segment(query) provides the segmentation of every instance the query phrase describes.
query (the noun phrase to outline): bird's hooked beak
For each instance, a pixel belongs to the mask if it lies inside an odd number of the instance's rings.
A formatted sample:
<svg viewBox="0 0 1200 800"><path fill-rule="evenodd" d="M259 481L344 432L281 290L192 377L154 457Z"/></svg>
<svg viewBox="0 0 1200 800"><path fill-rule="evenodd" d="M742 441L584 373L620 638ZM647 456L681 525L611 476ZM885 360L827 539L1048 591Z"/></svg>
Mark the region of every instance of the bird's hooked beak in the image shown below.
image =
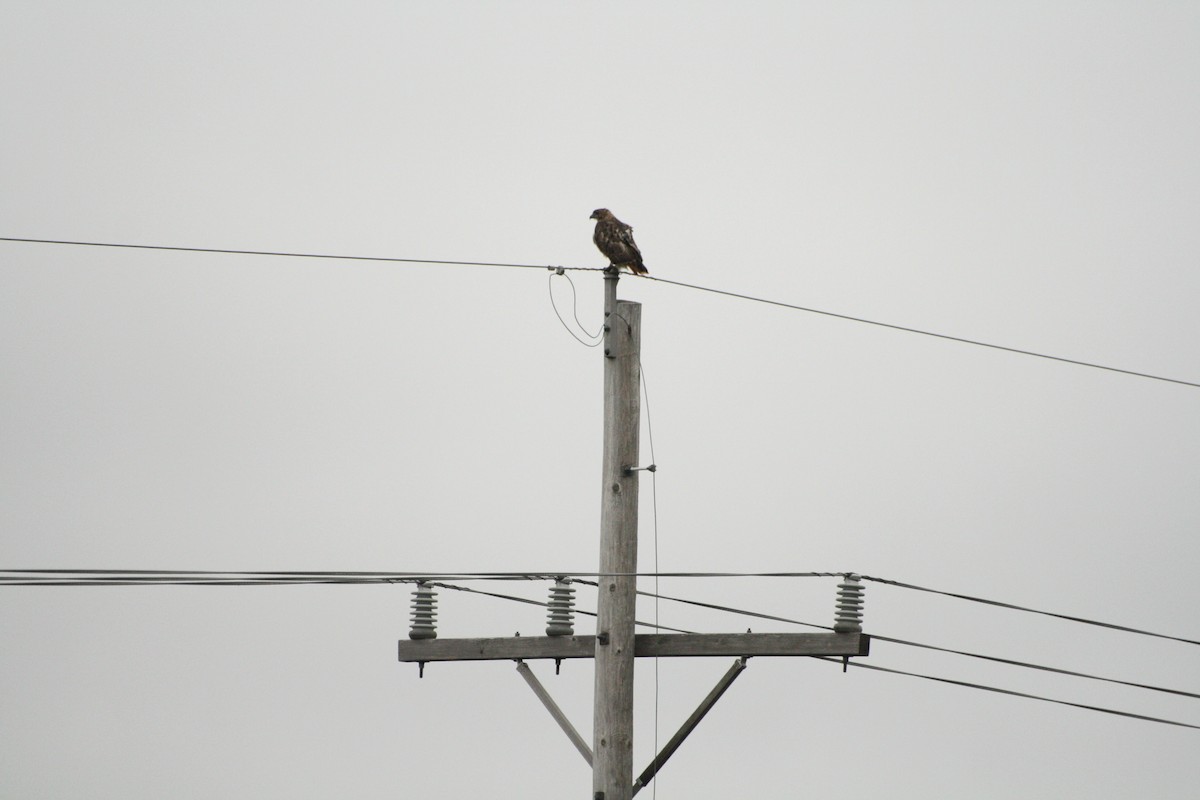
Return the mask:
<svg viewBox="0 0 1200 800"><path fill-rule="evenodd" d="M597 215L594 211L589 217L589 219L598 219Z"/></svg>

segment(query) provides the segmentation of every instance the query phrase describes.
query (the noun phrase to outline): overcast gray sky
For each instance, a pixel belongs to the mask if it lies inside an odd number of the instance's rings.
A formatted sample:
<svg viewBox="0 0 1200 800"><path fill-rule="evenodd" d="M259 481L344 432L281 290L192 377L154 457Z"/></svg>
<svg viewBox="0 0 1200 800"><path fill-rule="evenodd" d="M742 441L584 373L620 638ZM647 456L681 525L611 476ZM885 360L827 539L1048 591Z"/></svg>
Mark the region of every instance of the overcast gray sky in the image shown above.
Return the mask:
<svg viewBox="0 0 1200 800"><path fill-rule="evenodd" d="M0 237L598 267L588 214L604 205L633 226L652 276L1197 383L1200 379L1200 104L1200 4L1183 2L829 3L5 3L0 36ZM570 285L545 271L77 247L0 241L0 568L247 570L594 571L598 544L602 358L560 327L547 288L569 314ZM852 571L1195 639L1200 638L1200 389L917 335L628 277L619 293L643 304L643 360L657 464L657 530L644 476L640 568L666 571ZM587 797L589 770L508 663L397 665L394 642L408 633L407 585L287 587L0 588L0 795L28 798ZM899 798L1193 798L1200 731L802 659L756 659L661 774L658 797L772 797L842 793ZM869 584L867 632L1200 693L1198 647ZM1200 701L878 643L864 662L1200 725ZM635 763L641 768L664 742L728 666L726 659L665 660L638 664ZM663 593L826 624L833 620L833 579L663 579ZM441 636L539 635L543 609L476 595L441 593ZM532 665L575 724L591 738L591 664ZM661 623L697 631L798 630L787 625L662 602ZM582 324L600 325L601 277L574 272ZM541 600L545 583L475 586Z"/></svg>

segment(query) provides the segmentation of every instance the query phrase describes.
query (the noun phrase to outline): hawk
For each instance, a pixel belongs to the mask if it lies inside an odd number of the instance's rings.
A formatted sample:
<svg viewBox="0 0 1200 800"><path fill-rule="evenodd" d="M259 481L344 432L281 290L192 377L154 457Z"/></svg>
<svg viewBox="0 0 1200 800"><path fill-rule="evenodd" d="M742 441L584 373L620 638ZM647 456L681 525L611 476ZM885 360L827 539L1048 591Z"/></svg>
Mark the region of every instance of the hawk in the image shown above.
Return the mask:
<svg viewBox="0 0 1200 800"><path fill-rule="evenodd" d="M643 263L641 253L633 239L631 226L619 221L608 209L602 208L594 211L589 218L597 220L593 241L603 255L609 259L611 267L616 269L627 268L635 275L647 275L648 270Z"/></svg>

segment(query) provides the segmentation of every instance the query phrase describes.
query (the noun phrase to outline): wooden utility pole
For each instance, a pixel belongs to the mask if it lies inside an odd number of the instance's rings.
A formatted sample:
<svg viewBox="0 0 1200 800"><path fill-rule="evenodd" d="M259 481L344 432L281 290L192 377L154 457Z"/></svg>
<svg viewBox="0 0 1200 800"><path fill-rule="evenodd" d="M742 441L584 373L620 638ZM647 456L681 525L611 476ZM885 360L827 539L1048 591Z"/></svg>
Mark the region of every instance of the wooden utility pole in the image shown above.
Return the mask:
<svg viewBox="0 0 1200 800"><path fill-rule="evenodd" d="M604 408L601 531L595 660L593 793L596 800L630 800L632 789L633 683L635 644L635 624L638 518L640 403L640 303L616 300L617 271L605 271Z"/></svg>
<svg viewBox="0 0 1200 800"><path fill-rule="evenodd" d="M593 800L629 800L653 778L754 657L795 656L848 658L868 655L870 639L861 629L862 586L857 575L847 574L839 586L833 633L715 633L635 634L639 467L641 304L616 299L618 275L611 267L605 274L604 407L601 522L596 635L573 635L567 578L560 579L548 605L551 611L546 637L508 637L437 640L434 583L419 580L413 601L413 623L408 639L398 642L399 661L418 663L420 675L429 661L515 660L519 672L592 769ZM635 657L716 657L736 657L735 663L634 782L633 778L633 694ZM589 748L528 665L526 659L581 659L595 659L593 748Z"/></svg>

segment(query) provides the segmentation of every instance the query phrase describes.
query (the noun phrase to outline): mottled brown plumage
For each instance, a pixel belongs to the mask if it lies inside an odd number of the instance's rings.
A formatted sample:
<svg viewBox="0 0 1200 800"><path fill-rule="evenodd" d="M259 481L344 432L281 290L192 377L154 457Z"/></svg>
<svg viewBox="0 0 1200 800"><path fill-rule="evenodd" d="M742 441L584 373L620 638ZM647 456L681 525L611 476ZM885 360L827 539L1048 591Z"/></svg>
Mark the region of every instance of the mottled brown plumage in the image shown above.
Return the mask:
<svg viewBox="0 0 1200 800"><path fill-rule="evenodd" d="M593 241L603 255L609 259L611 267L618 269L623 267L638 275L648 275L648 270L643 263L641 254L632 236L632 228L619 220L607 209L602 208L594 211L589 218L597 220Z"/></svg>

